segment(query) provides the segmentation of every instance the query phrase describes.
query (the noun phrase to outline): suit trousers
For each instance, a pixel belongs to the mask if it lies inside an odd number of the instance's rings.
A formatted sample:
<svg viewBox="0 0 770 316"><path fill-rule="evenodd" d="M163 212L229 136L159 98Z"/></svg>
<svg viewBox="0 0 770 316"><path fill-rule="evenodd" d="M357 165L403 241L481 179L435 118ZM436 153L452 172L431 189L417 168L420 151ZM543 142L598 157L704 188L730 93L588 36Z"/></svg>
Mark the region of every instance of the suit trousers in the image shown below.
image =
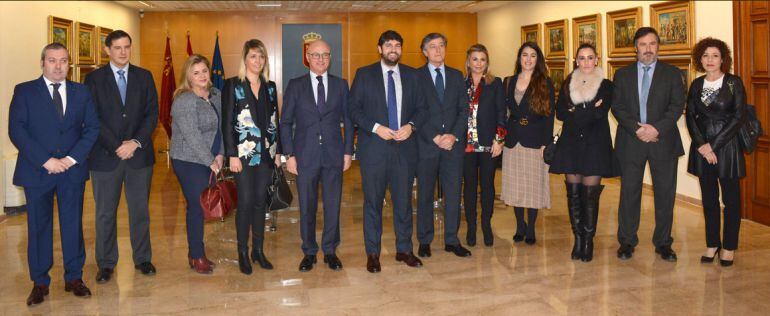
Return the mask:
<svg viewBox="0 0 770 316"><path fill-rule="evenodd" d="M463 153L440 150L438 156L430 158L419 158L417 169L418 190L417 209L417 237L420 245L429 245L434 238L433 203L436 196L436 181L438 175L443 193L444 209L444 239L445 245L458 246L460 242L457 236L460 220L460 198L462 175Z"/></svg>
<svg viewBox="0 0 770 316"><path fill-rule="evenodd" d="M621 245L637 246L638 242L637 232L639 227L641 207L641 200L644 172L647 163L649 161L654 193L655 226L652 241L655 247L669 246L674 242L671 236L677 179L677 157L673 157L661 159L652 159L648 153L640 153L636 155L619 155L621 167L621 188L618 218L618 240Z"/></svg>
<svg viewBox="0 0 770 316"><path fill-rule="evenodd" d="M205 256L205 249L203 240L204 234L204 223L203 210L200 203L200 197L202 192L208 187L211 176L211 169L207 166L198 163L194 163L175 159L171 159L172 166L182 189L187 204L186 213L186 221L188 248L188 254L190 258L197 259Z"/></svg>
<svg viewBox="0 0 770 316"><path fill-rule="evenodd" d="M393 149L388 151L387 156L378 163L360 165L364 197L364 235L365 247L367 254L379 254L381 250L382 222L382 210L386 191L389 187L393 210L393 224L396 237L396 251L402 253L413 251L412 238L412 190L414 178L414 168L408 163L407 159L416 159L400 153L396 145L391 145Z"/></svg>
<svg viewBox="0 0 770 316"><path fill-rule="evenodd" d="M740 179L718 178L717 166L705 163L703 172L699 178L702 196L702 201L704 212L706 236L707 247L722 247L727 250L736 250L738 246L738 239L741 221ZM724 221L722 229L722 238L720 238L720 204L719 197L720 187L724 206Z"/></svg>
<svg viewBox="0 0 770 316"><path fill-rule="evenodd" d="M262 163L258 165L254 166L243 165L242 171L235 176L238 200L238 203L235 220L238 251L248 251L248 246L249 234L251 231L252 243L252 247L261 249L264 238L265 222L265 217L267 206L268 192L268 188L272 181L274 166L272 159L262 159Z"/></svg>
<svg viewBox="0 0 770 316"><path fill-rule="evenodd" d="M318 189L320 184L322 188L323 218L322 251L327 255L335 254L336 249L340 243L339 217L342 191L342 166L336 167L323 167L319 165L314 167L299 167L296 179L300 210L300 229L302 241L302 252L307 255L315 255L319 249L316 239L316 217L318 206Z"/></svg>
<svg viewBox="0 0 770 316"><path fill-rule="evenodd" d="M82 271L86 257L82 229L82 215L84 188L85 183L70 183L64 174L54 175L59 178L55 184L41 187L23 187L27 203L28 245L27 250L29 271L31 280L37 285L50 285L49 271L53 264L53 209L54 193L57 198L59 221L64 268L64 282L70 281L82 278Z"/></svg>
<svg viewBox="0 0 770 316"><path fill-rule="evenodd" d="M153 170L153 166L137 169L130 168L125 161L121 161L113 171L91 171L92 186L95 200L96 230L95 251L96 261L99 268L114 268L118 261L117 224L117 209L120 201L122 188L125 184L125 194L128 206L128 213L130 237L133 252L132 256L134 264L139 264L151 261L152 257L150 233L149 200L150 189Z"/></svg>
<svg viewBox="0 0 770 316"><path fill-rule="evenodd" d="M472 152L470 153L465 153L463 171L464 187L463 191L465 215L469 231L473 230L475 233L477 213L477 203L478 189L480 184L481 196L481 206L482 210L481 217L483 225L489 225L493 214L495 190L494 183L497 157L493 159L490 152Z"/></svg>

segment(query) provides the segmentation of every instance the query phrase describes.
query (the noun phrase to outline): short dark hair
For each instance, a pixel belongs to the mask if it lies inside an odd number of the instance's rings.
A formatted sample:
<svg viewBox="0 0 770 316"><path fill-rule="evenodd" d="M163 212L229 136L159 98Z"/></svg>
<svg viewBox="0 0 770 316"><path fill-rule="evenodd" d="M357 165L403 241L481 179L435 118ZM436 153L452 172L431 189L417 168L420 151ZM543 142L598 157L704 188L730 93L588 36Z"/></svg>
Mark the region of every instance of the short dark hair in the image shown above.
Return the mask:
<svg viewBox="0 0 770 316"><path fill-rule="evenodd" d="M731 51L727 44L724 41L710 37L707 37L697 42L693 48L691 58L692 58L692 62L695 66L698 72L706 72L702 64L701 59L707 48L712 47L719 50L722 59L722 63L720 69L723 73L729 73L732 66L732 62Z"/></svg>
<svg viewBox="0 0 770 316"><path fill-rule="evenodd" d="M420 47L423 52L426 48L426 45L431 41L435 39L441 38L446 46L448 43L446 38L443 34L433 32L435 33L430 33L425 36L422 40Z"/></svg>
<svg viewBox="0 0 770 316"><path fill-rule="evenodd" d="M111 32L106 36L105 41L104 43L106 47L111 47L113 41L122 38L126 37L129 39L129 43L132 43L132 39L128 33L122 30L116 30Z"/></svg>
<svg viewBox="0 0 770 316"><path fill-rule="evenodd" d="M51 50L56 50L63 49L66 51L68 51L67 47L64 45L60 43L56 42L51 42L53 43L50 43L45 46L44 47L41 52L41 59L39 60L44 61L45 57L46 51Z"/></svg>
<svg viewBox="0 0 770 316"><path fill-rule="evenodd" d="M393 30L387 30L381 34L378 40L378 46L382 46L385 42L392 40L394 40L398 42L403 45L403 39L401 35L397 32Z"/></svg>
<svg viewBox="0 0 770 316"><path fill-rule="evenodd" d="M633 41L634 41L634 46L636 47L638 39L645 36L649 34L654 34L656 38L657 42L660 42L660 38L657 31L654 28L650 27L640 27L635 33Z"/></svg>

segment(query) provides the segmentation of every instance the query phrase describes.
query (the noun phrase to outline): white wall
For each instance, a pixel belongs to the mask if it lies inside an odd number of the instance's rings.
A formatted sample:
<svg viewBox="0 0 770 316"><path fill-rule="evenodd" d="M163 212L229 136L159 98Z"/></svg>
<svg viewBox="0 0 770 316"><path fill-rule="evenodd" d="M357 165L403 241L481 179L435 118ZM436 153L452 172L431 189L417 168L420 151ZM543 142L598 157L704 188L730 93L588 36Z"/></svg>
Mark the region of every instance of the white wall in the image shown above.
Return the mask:
<svg viewBox="0 0 770 316"><path fill-rule="evenodd" d="M489 49L491 63L490 68L497 76L508 76L513 72L518 48L521 44L520 33L521 26L537 23L542 23L567 18L570 37L569 45L571 46L571 28L572 18L591 14L602 13L602 51L607 53L606 12L642 6L642 25L649 26L649 5L660 1L526 1L524 2L514 2L506 6L478 13L478 40ZM733 46L732 5L731 1L695 1L695 40L709 36L718 38ZM697 178L686 173L687 155L679 160L677 193L700 200L700 191ZM678 123L686 153L691 141L682 117ZM611 128L614 134L616 122L611 118ZM568 50L568 57L571 61L574 52ZM651 183L648 172L644 183ZM603 56L602 65L606 67L607 58Z"/></svg>
<svg viewBox="0 0 770 316"><path fill-rule="evenodd" d="M8 111L15 84L34 79L41 75L39 61L40 51L48 42L48 16L51 15L76 21L114 29L122 29L131 34L133 41L133 53L132 62L139 64L140 38L139 16L138 12L113 2L103 1L94 2L88 1L15 1L11 2L0 2L0 59L0 117L0 161L16 156L17 151L8 138ZM0 170L0 192L4 192L5 185L13 185L5 182L5 177ZM0 214L4 203L4 196L0 193Z"/></svg>

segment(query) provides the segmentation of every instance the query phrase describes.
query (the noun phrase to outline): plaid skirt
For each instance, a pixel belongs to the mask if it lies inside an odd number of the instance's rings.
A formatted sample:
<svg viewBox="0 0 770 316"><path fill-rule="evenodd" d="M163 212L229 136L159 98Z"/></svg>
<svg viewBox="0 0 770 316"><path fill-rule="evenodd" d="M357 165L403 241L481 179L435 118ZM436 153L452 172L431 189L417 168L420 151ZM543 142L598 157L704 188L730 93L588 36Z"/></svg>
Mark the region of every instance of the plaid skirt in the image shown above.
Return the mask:
<svg viewBox="0 0 770 316"><path fill-rule="evenodd" d="M550 209L551 205L548 165L544 163L540 149L532 149L516 144L514 148L509 148L505 147L503 151L502 172L502 185L501 200L506 204L511 206L540 209Z"/></svg>

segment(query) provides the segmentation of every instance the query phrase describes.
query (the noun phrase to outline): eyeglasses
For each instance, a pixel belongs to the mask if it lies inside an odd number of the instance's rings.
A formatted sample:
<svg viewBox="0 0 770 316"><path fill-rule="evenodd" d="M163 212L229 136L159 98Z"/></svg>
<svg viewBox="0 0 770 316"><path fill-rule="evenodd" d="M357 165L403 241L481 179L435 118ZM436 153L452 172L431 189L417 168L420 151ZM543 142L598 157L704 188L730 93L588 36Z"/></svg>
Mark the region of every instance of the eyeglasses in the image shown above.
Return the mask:
<svg viewBox="0 0 770 316"><path fill-rule="evenodd" d="M317 60L321 59L322 57L325 61L326 60L330 59L331 54L329 53L325 53L321 54L317 53L308 53L308 54L312 59Z"/></svg>

